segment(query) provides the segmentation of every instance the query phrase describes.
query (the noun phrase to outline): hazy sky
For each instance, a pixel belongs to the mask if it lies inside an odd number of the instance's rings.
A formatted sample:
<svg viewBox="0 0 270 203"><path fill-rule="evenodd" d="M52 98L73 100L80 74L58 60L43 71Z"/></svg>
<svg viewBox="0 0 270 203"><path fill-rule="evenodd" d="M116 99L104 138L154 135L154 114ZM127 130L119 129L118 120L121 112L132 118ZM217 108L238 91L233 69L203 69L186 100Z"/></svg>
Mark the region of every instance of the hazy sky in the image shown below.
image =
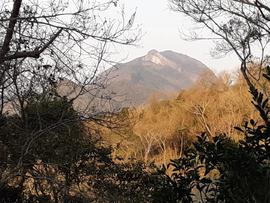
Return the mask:
<svg viewBox="0 0 270 203"><path fill-rule="evenodd" d="M193 42L182 40L180 36L180 30L188 32L193 24L189 18L174 12L169 9L169 4L168 0L121 0L125 7L127 14L130 14L136 10L137 12L135 23L140 24L144 35L139 43L138 41L139 47L126 47L121 50L126 56L128 55L127 61L128 60L144 55L151 49L155 49L159 51L166 50L171 50L188 55L201 61L216 72L219 72L225 70L231 70L237 67L238 63L238 59L232 54L224 58L219 59L215 59L210 55L210 51L214 48L214 44L210 41L199 41Z"/></svg>

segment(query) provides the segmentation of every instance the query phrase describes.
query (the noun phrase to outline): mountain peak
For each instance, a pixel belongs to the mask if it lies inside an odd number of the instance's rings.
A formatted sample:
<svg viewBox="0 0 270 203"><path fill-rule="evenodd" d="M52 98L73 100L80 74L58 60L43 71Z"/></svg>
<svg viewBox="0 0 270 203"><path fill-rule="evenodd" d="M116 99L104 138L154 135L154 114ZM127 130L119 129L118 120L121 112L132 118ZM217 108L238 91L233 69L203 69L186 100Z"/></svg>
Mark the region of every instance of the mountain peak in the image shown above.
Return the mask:
<svg viewBox="0 0 270 203"><path fill-rule="evenodd" d="M162 95L161 98L168 98L169 93L174 93L182 89L188 88L192 85L199 79L201 74L208 72L215 78L214 73L205 65L199 61L189 56L172 51L163 51L151 50L145 55L126 63L120 64L117 69L113 71L108 70L109 74L104 76L114 79L110 81L110 85L106 91L107 92L113 92L118 94L111 96L115 97L114 101L114 105L125 106L129 106L145 104L150 96L154 94L158 94Z"/></svg>
<svg viewBox="0 0 270 203"><path fill-rule="evenodd" d="M153 63L157 65L164 66L168 66L176 68L177 66L174 62L168 59L162 55L161 54L161 53L154 49L152 50L151 50L143 57L143 61L145 62L149 62Z"/></svg>
<svg viewBox="0 0 270 203"><path fill-rule="evenodd" d="M149 51L147 55L152 55L160 53L157 51L157 50L153 49Z"/></svg>

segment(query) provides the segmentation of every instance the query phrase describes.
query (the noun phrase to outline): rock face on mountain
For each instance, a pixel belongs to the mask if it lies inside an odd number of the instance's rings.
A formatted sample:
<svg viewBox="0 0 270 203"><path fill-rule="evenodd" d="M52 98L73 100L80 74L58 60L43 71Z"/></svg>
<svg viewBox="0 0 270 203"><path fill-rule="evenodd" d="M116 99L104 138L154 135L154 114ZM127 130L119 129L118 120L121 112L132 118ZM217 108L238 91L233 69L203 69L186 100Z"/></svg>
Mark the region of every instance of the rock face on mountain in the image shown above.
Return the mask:
<svg viewBox="0 0 270 203"><path fill-rule="evenodd" d="M117 95L118 95L117 100L122 102L121 106L135 106L146 103L151 95L156 94L164 98L170 93L174 93L193 85L202 75L206 74L211 77L215 78L214 73L205 65L199 61L186 55L181 54L171 51L167 51L159 52L155 50L151 50L144 56L131 61L127 63L119 64L116 66L115 70L110 69L106 71L107 76L111 79L108 88Z"/></svg>

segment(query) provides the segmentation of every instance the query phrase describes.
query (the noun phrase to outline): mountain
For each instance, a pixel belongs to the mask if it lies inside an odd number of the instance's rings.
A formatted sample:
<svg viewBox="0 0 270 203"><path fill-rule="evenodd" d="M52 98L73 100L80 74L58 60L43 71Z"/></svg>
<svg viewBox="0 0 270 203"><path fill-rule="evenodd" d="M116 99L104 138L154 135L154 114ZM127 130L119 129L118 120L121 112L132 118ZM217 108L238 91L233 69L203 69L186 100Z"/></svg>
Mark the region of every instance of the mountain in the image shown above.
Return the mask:
<svg viewBox="0 0 270 203"><path fill-rule="evenodd" d="M205 65L201 62L195 59L185 55L171 51L167 51L159 52L155 50L151 50L144 56L135 59L127 63L118 64L117 66L106 71L101 75L106 75L110 80L110 85L107 87L118 95L117 100L122 102L122 106L135 106L145 104L148 100L150 96L154 94L158 95L162 98L168 97L168 94L177 92L181 90L189 87L195 83L202 75L206 74L215 79L215 74Z"/></svg>
<svg viewBox="0 0 270 203"><path fill-rule="evenodd" d="M97 112L118 109L122 107L138 106L146 103L152 95L158 95L158 98L168 98L172 93L176 93L195 84L197 80L207 75L208 80L216 78L215 74L205 65L199 61L186 55L170 51L159 52L155 50L151 50L144 56L135 59L126 63L118 64L98 75L94 83L86 87L85 88L85 93L76 99L74 104L77 110L82 111L86 111ZM65 80L57 87L60 94L72 97L80 92L80 86L70 81Z"/></svg>

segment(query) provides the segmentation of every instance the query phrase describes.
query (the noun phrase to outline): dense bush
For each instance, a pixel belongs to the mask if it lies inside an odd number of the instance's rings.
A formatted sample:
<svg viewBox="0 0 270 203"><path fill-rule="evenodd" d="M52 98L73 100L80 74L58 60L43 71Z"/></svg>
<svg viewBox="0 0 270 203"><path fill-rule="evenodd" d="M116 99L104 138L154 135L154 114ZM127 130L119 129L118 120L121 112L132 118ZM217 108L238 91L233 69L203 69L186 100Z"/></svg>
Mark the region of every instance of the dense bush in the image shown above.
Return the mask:
<svg viewBox="0 0 270 203"><path fill-rule="evenodd" d="M51 96L34 98L25 106L24 111L25 118L15 114L4 117L5 125L1 125L0 134L1 143L4 147L3 158L1 160L2 171L1 176L1 185L12 187L22 191L21 198L27 199L32 198L36 199L41 196L47 196L51 198L56 202L62 199L69 195L75 184L81 183L80 177L84 174L86 169L93 168L100 162L105 163L110 162L110 150L97 146L97 141L94 136L83 125L72 106L65 98L61 98Z"/></svg>
<svg viewBox="0 0 270 203"><path fill-rule="evenodd" d="M164 177L154 173L155 167L146 167L144 163L131 162L127 163L120 160L112 160L111 148L103 146L99 133L96 129L84 123L73 108L71 103L65 98L49 95L45 97L36 96L29 101L24 109L24 118L17 114L7 115L2 119L4 124L0 126L0 141L1 145L0 158L1 173L0 190L1 202L64 202L68 203L75 202L152 202L153 195L153 191L159 190L158 185L163 185Z"/></svg>

